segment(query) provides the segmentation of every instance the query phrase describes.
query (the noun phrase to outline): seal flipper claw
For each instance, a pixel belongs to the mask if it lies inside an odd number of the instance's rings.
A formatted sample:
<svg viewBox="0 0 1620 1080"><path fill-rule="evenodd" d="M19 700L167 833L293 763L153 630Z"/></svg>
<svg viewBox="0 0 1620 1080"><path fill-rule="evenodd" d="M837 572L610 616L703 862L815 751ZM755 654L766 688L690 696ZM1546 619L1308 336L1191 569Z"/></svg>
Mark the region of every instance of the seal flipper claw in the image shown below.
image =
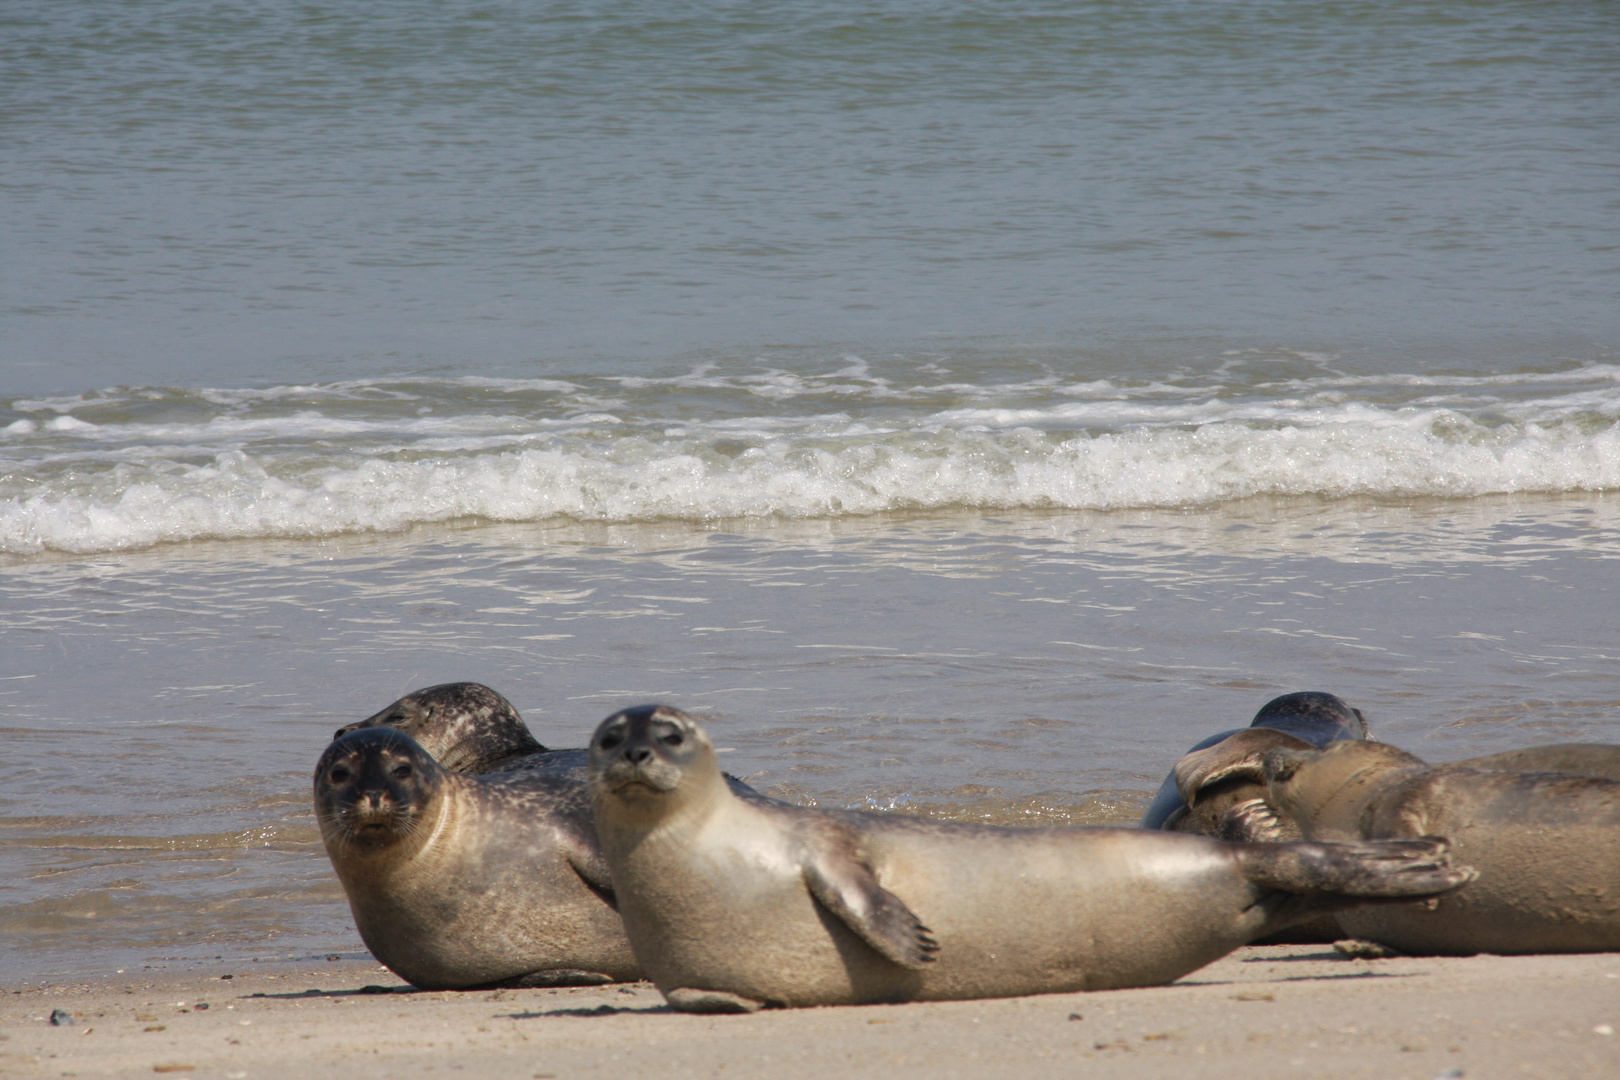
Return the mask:
<svg viewBox="0 0 1620 1080"><path fill-rule="evenodd" d="M735 1014L752 1013L766 1006L765 1002L728 992L684 987L678 987L665 992L665 997L671 1007L680 1012L716 1014Z"/></svg>
<svg viewBox="0 0 1620 1080"><path fill-rule="evenodd" d="M1290 828L1273 807L1259 797L1235 804L1227 811L1220 824L1218 839L1230 842L1276 842L1299 839L1297 829Z"/></svg>
<svg viewBox="0 0 1620 1080"><path fill-rule="evenodd" d="M815 900L846 924L854 933L890 961L909 969L919 969L934 961L939 945L930 931L900 898L879 884L870 866L852 852L850 838L840 836L810 847L804 867L805 882Z"/></svg>

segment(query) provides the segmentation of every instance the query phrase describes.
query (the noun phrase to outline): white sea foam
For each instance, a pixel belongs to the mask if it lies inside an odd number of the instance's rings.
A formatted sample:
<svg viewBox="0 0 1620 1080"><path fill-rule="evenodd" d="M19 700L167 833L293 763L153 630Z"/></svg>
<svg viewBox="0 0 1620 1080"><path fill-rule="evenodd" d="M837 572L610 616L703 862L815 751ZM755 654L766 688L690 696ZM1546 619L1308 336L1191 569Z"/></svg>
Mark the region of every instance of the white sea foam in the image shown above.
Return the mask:
<svg viewBox="0 0 1620 1080"><path fill-rule="evenodd" d="M1620 368L1588 368L1559 374L1450 380L1443 396L1431 378L1394 394L1403 376L1384 376L1376 392L1346 390L1337 375L1258 385L1033 381L1013 385L901 384L853 363L826 376L722 375L703 367L680 379L424 380L233 391L127 391L11 404L26 415L6 424L0 484L0 552L106 551L201 538L318 536L456 519L630 521L857 515L957 507L1109 509L1206 505L1259 495L1470 497L1498 493L1620 489ZM787 388L816 378L839 399L840 412L810 412L823 394L761 408L761 385ZM601 410L603 383L623 397L612 411Z"/></svg>

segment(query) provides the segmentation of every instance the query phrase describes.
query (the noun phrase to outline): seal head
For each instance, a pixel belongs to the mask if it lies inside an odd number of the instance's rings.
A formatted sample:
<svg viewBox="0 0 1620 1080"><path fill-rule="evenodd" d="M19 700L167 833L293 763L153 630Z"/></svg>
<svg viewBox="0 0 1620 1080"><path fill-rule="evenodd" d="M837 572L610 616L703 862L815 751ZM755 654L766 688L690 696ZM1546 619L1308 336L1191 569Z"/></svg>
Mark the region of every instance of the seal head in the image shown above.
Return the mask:
<svg viewBox="0 0 1620 1080"><path fill-rule="evenodd" d="M421 689L403 697L367 719L337 729L334 739L367 728L386 727L405 732L449 772L480 773L526 767L526 758L550 753L531 733L510 701L489 687L473 682L454 682Z"/></svg>
<svg viewBox="0 0 1620 1080"><path fill-rule="evenodd" d="M315 773L315 798L323 839L329 847L362 859L411 840L435 822L436 798L443 786L446 771L409 737L387 728L374 731L357 732L333 742L321 757Z"/></svg>

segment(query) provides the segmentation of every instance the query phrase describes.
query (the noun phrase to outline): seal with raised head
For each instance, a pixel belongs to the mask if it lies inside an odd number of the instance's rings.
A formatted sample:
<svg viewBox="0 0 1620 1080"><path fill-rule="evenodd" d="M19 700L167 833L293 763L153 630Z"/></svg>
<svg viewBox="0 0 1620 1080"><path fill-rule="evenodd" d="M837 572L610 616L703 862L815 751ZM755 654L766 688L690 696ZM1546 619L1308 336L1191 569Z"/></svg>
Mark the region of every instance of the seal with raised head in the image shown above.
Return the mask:
<svg viewBox="0 0 1620 1080"><path fill-rule="evenodd" d="M427 687L406 695L370 717L337 729L334 739L362 729L386 727L407 733L447 771L475 774L533 769L575 773L583 784L589 752L582 749L549 750L534 737L514 706L503 696L487 686L473 682L456 682Z"/></svg>
<svg viewBox="0 0 1620 1080"><path fill-rule="evenodd" d="M1363 715L1331 693L1308 691L1281 695L1262 706L1248 728L1233 729L1208 737L1189 749L1189 754L1221 746L1222 752L1247 756L1256 748L1277 746L1300 749L1324 746L1333 741L1368 739L1368 729ZM1214 774L1195 801L1185 799L1173 772L1166 777L1140 822L1140 827L1218 837L1223 815L1234 805L1262 795L1259 783L1233 774Z"/></svg>
<svg viewBox="0 0 1620 1080"><path fill-rule="evenodd" d="M1589 766L1588 773L1613 768L1613 747L1539 747L1436 767L1392 746L1367 742L1336 742L1323 750L1271 747L1246 764L1251 777L1265 785L1265 797L1229 811L1228 831L1257 840L1296 833L1320 841L1394 839L1439 833L1450 838L1456 857L1476 869L1479 877L1467 888L1430 902L1339 912L1335 918L1348 934L1415 956L1620 951L1620 781L1600 775L1504 769L1503 764ZM1204 762L1194 753L1177 764L1177 775L1191 799L1203 781ZM1230 757L1218 763L1223 770L1236 767Z"/></svg>
<svg viewBox="0 0 1620 1080"><path fill-rule="evenodd" d="M608 870L597 845L587 787L579 782L541 770L466 777L446 770L409 736L387 727L354 731L335 740L322 755L314 776L314 807L328 855L347 896L362 939L378 960L409 982L424 989L463 989L496 986L592 985L639 978L639 971L613 903Z"/></svg>
<svg viewBox="0 0 1620 1080"><path fill-rule="evenodd" d="M937 822L894 815L813 809L738 799L724 783L710 741L696 723L676 709L649 705L612 715L596 730L591 747L591 780L598 830L627 932L643 971L678 1010L747 1011L765 1005L798 1006L990 997L1162 984L1204 965L1257 936L1316 912L1381 898L1433 895L1465 883L1470 872L1450 867L1441 839L1371 844L1229 844L1201 837L1118 829L1016 829Z"/></svg>

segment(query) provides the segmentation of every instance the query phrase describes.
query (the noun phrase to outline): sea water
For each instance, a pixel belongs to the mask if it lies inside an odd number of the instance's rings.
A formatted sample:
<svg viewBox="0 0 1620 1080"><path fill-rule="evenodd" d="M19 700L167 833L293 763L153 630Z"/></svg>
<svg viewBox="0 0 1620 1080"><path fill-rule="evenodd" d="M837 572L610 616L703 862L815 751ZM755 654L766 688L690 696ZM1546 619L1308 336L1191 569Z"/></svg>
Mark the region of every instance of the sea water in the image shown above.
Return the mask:
<svg viewBox="0 0 1620 1080"><path fill-rule="evenodd" d="M309 771L332 731L417 687L470 678L506 693L548 746L579 746L608 712L658 699L702 717L734 774L794 802L1009 824L1131 823L1179 752L1291 689L1331 690L1365 711L1377 735L1437 762L1544 741L1620 738L1620 249L1615 12L1592 4L462 4L395 2L320 8L192 3L6 4L0 24L0 812L0 962L12 981L190 957L299 955L361 948L312 824Z"/></svg>

